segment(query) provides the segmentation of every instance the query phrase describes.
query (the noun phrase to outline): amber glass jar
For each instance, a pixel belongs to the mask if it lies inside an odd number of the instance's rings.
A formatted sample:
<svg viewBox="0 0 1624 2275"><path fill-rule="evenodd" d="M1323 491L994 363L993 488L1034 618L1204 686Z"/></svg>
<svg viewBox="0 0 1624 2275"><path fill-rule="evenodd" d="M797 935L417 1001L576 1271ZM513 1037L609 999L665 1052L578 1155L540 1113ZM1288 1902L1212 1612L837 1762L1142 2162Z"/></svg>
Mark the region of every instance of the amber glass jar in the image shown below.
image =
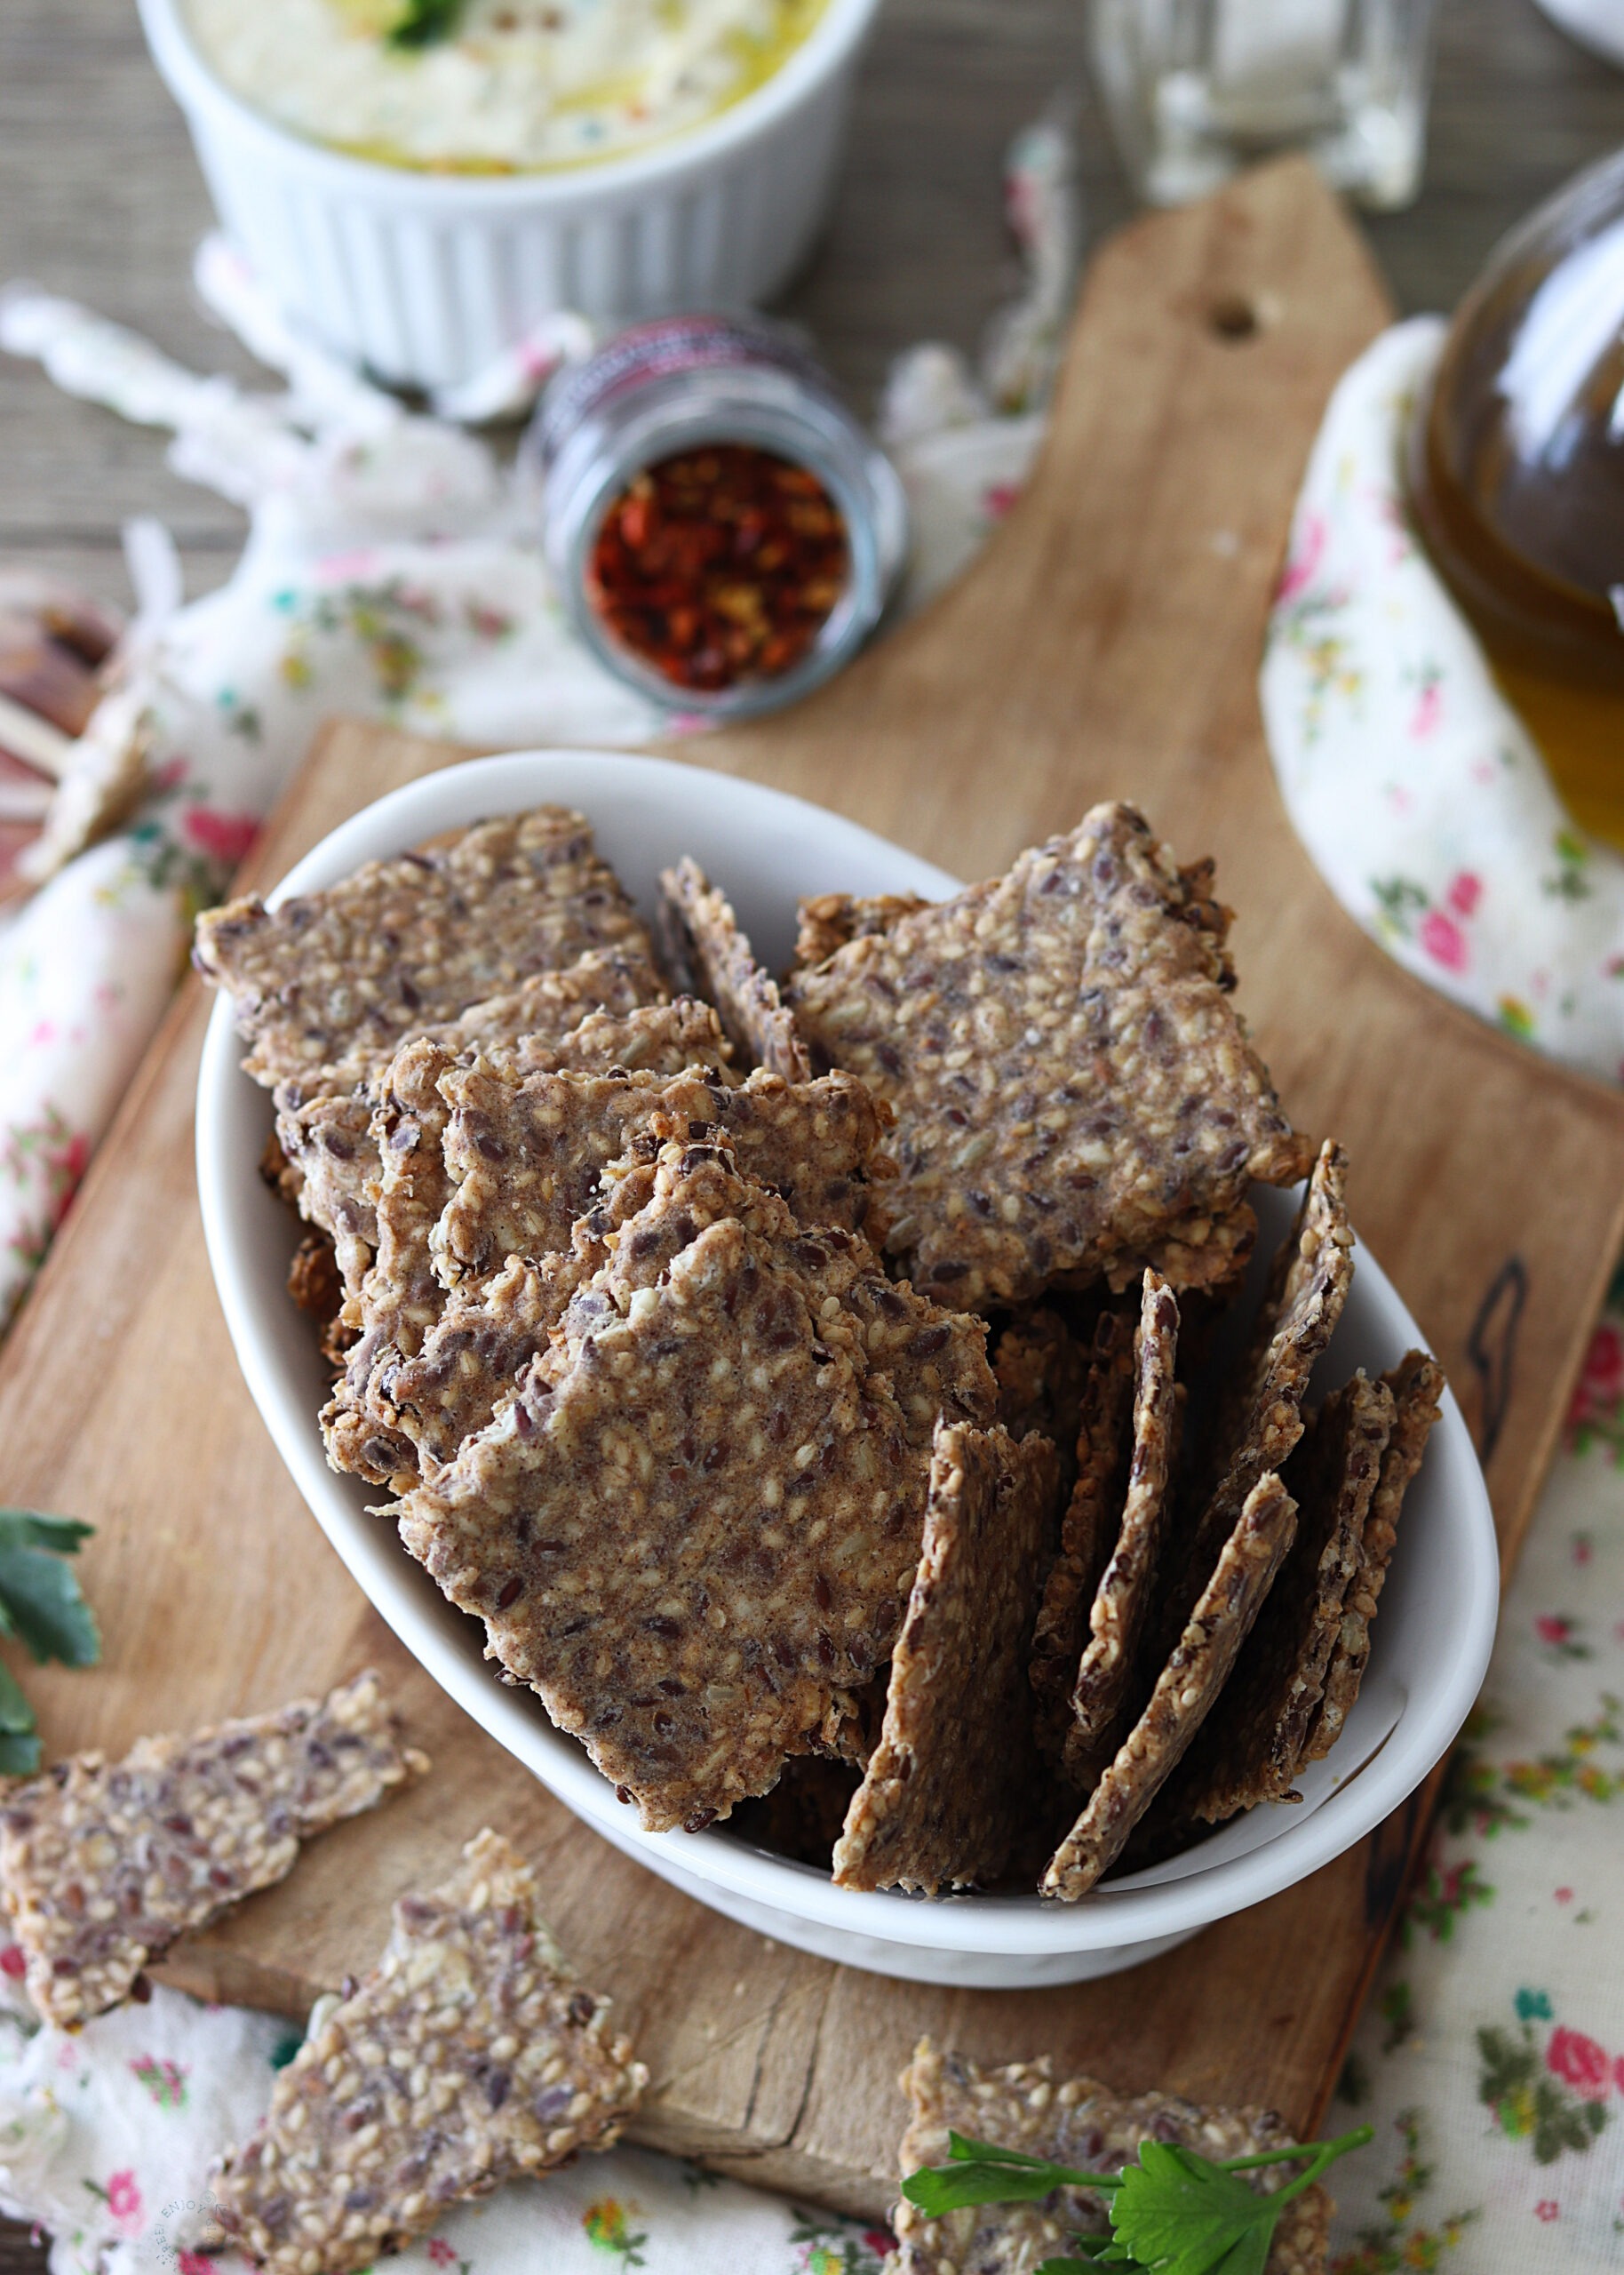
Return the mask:
<svg viewBox="0 0 1624 2275"><path fill-rule="evenodd" d="M1583 172L1503 241L1459 310L1411 439L1410 486L1415 517L1429 553L1481 635L1509 696L1523 715L1579 818L1624 844L1624 152Z"/></svg>

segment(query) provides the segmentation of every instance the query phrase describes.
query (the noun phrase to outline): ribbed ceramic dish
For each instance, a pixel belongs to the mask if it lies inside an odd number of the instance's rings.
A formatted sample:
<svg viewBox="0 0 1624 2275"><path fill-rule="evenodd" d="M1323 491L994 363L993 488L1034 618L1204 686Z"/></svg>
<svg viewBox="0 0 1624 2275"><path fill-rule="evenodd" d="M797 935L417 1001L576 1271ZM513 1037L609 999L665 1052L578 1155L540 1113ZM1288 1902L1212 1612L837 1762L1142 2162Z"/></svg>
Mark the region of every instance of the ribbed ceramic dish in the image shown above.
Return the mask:
<svg viewBox="0 0 1624 2275"><path fill-rule="evenodd" d="M832 0L808 36L762 85L709 121L636 154L563 170L497 176L441 174L370 162L297 137L245 103L213 74L191 42L180 0L139 0L143 28L156 66L182 109L222 226L286 315L331 350L390 382L434 388L458 385L482 371L544 316L559 309L625 322L678 310L756 306L786 283L809 249L829 208L857 57L879 0Z"/></svg>
<svg viewBox="0 0 1624 2275"><path fill-rule="evenodd" d="M824 1872L755 1848L720 1825L698 1835L642 1833L577 1742L555 1729L533 1696L504 1687L482 1656L482 1626L451 1608L365 1504L377 1494L327 1468L315 1418L328 1385L309 1323L285 1296L291 1225L256 1169L271 1120L268 1097L239 1071L241 1045L224 1000L215 1009L200 1072L196 1122L198 1176L208 1249L232 1338L249 1387L294 1479L338 1553L385 1620L451 1696L590 1825L672 1884L752 1928L825 1957L892 1976L974 1987L1057 1984L1129 1967L1306 1877L1369 1832L1414 1789L1452 1742L1479 1688L1494 1637L1498 1561L1487 1495L1462 1417L1450 1396L1407 1502L1364 1689L1338 1747L1302 1779L1303 1801L1254 1809L1182 1857L1106 1884L1074 1906L1024 1896L964 1896L936 1902L839 1889ZM331 884L363 861L403 850L442 831L549 801L579 808L593 823L600 848L649 914L659 869L686 851L729 894L760 954L776 969L789 960L797 898L826 891L949 893L953 878L839 817L754 784L658 760L585 752L529 752L450 767L386 796L331 834L292 871L272 898ZM1422 1336L1374 1259L1361 1248L1352 1292L1322 1370L1326 1384L1388 1368ZM1291 1220L1294 1195L1259 1189L1260 1264Z"/></svg>

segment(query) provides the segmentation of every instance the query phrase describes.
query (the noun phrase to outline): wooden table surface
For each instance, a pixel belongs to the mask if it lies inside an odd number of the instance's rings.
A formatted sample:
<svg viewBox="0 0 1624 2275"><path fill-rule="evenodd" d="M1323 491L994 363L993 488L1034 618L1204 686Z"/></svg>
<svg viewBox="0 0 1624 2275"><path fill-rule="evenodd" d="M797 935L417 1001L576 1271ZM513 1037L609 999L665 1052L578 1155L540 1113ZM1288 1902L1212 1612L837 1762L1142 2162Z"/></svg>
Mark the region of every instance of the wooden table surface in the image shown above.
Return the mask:
<svg viewBox="0 0 1624 2275"><path fill-rule="evenodd" d="M928 336L970 347L1015 279L997 196L1001 153L1012 132L1061 94L1077 116L1087 230L1094 236L1132 208L1085 73L1081 0L888 0L878 36L863 71L850 159L833 228L788 303L861 406L870 407L892 354ZM188 253L207 220L207 204L179 119L146 59L131 0L0 0L0 280L24 275L142 329L169 351L203 369L252 369L197 313L189 293ZM1414 208L1366 224L1399 305L1407 309L1452 305L1501 230L1576 168L1624 140L1624 77L1572 47L1524 0L1442 0L1427 183ZM0 362L0 555L35 560L115 599L127 597L118 528L130 513L158 512L180 540L191 593L205 591L228 573L243 527L235 509L166 472L161 438L60 396L32 366ZM0 2229L0 2275L44 2266L23 2231Z"/></svg>

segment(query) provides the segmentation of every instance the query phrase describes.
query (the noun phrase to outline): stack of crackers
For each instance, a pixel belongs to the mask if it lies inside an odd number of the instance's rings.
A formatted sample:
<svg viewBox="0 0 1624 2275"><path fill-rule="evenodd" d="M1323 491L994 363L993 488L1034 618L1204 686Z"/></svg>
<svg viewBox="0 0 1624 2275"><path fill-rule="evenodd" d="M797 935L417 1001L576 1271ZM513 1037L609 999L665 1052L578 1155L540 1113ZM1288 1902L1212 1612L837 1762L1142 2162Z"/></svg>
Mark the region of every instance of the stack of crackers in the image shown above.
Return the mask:
<svg viewBox="0 0 1624 2275"><path fill-rule="evenodd" d="M475 826L272 909L242 900L200 920L195 960L227 992L277 1115L268 1172L307 1223L290 1285L317 1317L337 1379L321 1422L330 1463L385 1489L404 1546L483 1628L504 1679L531 1687L650 1829L734 1830L831 1870L841 1886L923 1892L1026 1884L1075 1900L1118 1861L1166 1854L1256 1801L1292 1797L1298 1771L1334 1743L1357 1690L1398 1517L1443 1386L1424 1353L1305 1404L1354 1269L1342 1154L1294 1133L1231 1002L1235 978L1209 865L1181 869L1133 809L1112 803L946 903L829 896L804 905L792 970L764 971L724 897L686 859L664 874L657 943L577 815L549 808ZM1238 1363L1198 1363L1256 1243L1254 1186L1311 1177Z"/></svg>

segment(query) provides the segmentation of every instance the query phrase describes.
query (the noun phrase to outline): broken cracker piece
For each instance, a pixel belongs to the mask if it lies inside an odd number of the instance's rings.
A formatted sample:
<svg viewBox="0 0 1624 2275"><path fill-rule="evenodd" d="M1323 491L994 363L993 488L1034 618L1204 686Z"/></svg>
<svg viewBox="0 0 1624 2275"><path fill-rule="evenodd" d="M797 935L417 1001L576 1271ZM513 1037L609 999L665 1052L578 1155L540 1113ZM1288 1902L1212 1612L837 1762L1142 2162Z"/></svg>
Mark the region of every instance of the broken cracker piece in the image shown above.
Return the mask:
<svg viewBox="0 0 1624 2275"><path fill-rule="evenodd" d="M406 1895L394 1904L389 1942L378 1967L324 2016L273 2085L269 2112L245 2147L227 2151L214 2175L214 2218L222 2236L272 2275L352 2275L427 2231L450 2207L615 2143L648 2080L626 2039L610 2032L609 2003L574 1985L537 1909L535 1876L506 1840L486 1829L466 1846L454 1877L429 1895Z"/></svg>
<svg viewBox="0 0 1624 2275"><path fill-rule="evenodd" d="M1045 1754L1057 1759L1070 1718L1069 1696L1079 1657L1088 1607L1117 1535L1126 1489L1134 1394L1134 1333L1125 1314L1107 1311L1096 1321L1079 1416L1076 1447L1077 1475L1063 1521L1058 1554L1047 1577L1034 1632L1030 1682L1041 1703L1038 1736Z"/></svg>
<svg viewBox="0 0 1624 2275"><path fill-rule="evenodd" d="M1171 1488L1181 1393L1174 1380L1180 1320L1178 1303L1165 1281L1147 1271L1134 1342L1134 1383L1132 1446L1119 1526L1087 1611L1087 1629L1069 1697L1070 1717L1063 1752L1064 1766L1079 1792L1088 1792L1124 1736L1142 1638L1148 1628L1171 1521Z"/></svg>
<svg viewBox="0 0 1624 2275"><path fill-rule="evenodd" d="M952 2133L1078 2170L1111 2175L1136 2160L1146 2140L1180 2144L1216 2163L1293 2146L1293 2137L1278 2114L1260 2108L1206 2108L1166 2092L1125 2096L1086 2076L1055 2079L1050 2057L992 2068L921 2040L900 2082L911 2103L910 2122L900 2143L897 2166L904 2179L921 2167L948 2163ZM1036 2203L968 2207L932 2220L904 2198L893 2212L897 2252L887 2263L888 2275L1028 2275L1047 2258L1070 2257L1075 2237L1109 2234L1104 2200L1095 2191L1063 2190ZM1315 2185L1282 2212L1262 2275L1325 2275L1333 2204L1324 2187ZM1285 2186L1294 2171L1286 2164L1260 2168L1251 2183L1266 2193Z"/></svg>
<svg viewBox="0 0 1624 2275"><path fill-rule="evenodd" d="M1295 1529L1295 1506L1278 1475L1271 1473L1254 1486L1168 1660L1157 1678L1149 1700L1052 1860L1041 1883L1041 1893L1074 1902L1088 1892L1116 1860L1126 1840L1190 1744L1222 1688L1289 1546Z"/></svg>
<svg viewBox="0 0 1624 2275"><path fill-rule="evenodd" d="M580 1737L602 1772L636 1800L649 1829L699 1828L774 1783L788 1754L806 1750L841 1692L859 1690L892 1651L919 1553L927 1490L928 1429L902 1402L927 1399L954 1418L989 1419L995 1391L980 1347L955 1339L953 1321L885 1278L861 1238L836 1228L809 1233L774 1193L728 1173L727 1213L702 1225L697 1181L724 1174L712 1148L667 1147L653 1200L621 1228L613 1257L571 1306L556 1345L531 1366L497 1418L400 1505L402 1539L456 1604L485 1619L490 1655L540 1694L557 1724ZM944 1368L974 1357L956 1412Z"/></svg>
<svg viewBox="0 0 1624 2275"><path fill-rule="evenodd" d="M821 963L850 940L887 931L901 918L930 906L923 897L910 894L860 897L834 893L801 900L798 906L798 932L792 962L798 968Z"/></svg>
<svg viewBox="0 0 1624 2275"><path fill-rule="evenodd" d="M1357 1696L1370 1650L1370 1631L1396 1543L1397 1525L1405 1495L1419 1470L1446 1382L1437 1361L1421 1351L1412 1351L1381 1379L1395 1401L1394 1422L1364 1528L1358 1567L1349 1587L1341 1625L1325 1679L1323 1701L1308 1737L1304 1762L1322 1759L1338 1737Z"/></svg>
<svg viewBox="0 0 1624 2275"><path fill-rule="evenodd" d="M809 1080L811 1069L804 1042L772 977L760 966L725 895L710 885L696 864L686 857L674 867L661 873L659 926L667 962L681 986L713 1002L726 1030L751 1063L799 1083Z"/></svg>
<svg viewBox="0 0 1624 2275"><path fill-rule="evenodd" d="M1010 1318L999 1336L992 1361L999 1385L999 1418L1017 1440L1036 1432L1054 1442L1059 1458L1059 1506L1063 1507L1075 1482L1077 1444L1090 1363L1088 1350L1058 1311L1042 1305Z"/></svg>
<svg viewBox="0 0 1624 2275"><path fill-rule="evenodd" d="M892 1660L883 1728L833 1854L833 1878L842 1887L868 1889L896 1887L934 1896L942 1886L988 1885L1003 1872L1035 1783L1036 1765L1026 1667L1058 1467L1054 1446L1035 1433L1018 1443L999 1427L986 1433L954 1424L936 1431L919 1563Z"/></svg>
<svg viewBox="0 0 1624 2275"><path fill-rule="evenodd" d="M47 1776L12 1788L0 1808L0 1888L15 1937L27 1956L27 1986L43 2017L58 2027L73 2028L128 1998L144 1969L187 1930L203 1926L237 1901L284 1878L306 1838L376 1805L428 1764L422 1753L402 1746L376 1674L367 1671L327 1696L192 1734L144 1737L117 1763L92 1752L60 1762Z"/></svg>
<svg viewBox="0 0 1624 2275"><path fill-rule="evenodd" d="M922 1292L971 1310L1029 1302L1056 1279L1080 1285L1110 1274L1118 1285L1151 1264L1173 1280L1228 1278L1248 1234L1243 1211L1248 1179L1290 1182L1306 1169L1305 1153L1228 998L1233 977L1207 909L1132 808L1100 805L1071 834L1020 855L1005 875L899 918L885 931L850 940L820 965L792 974L784 996L816 1065L851 1071L895 1107L900 1179L887 1248Z"/></svg>
<svg viewBox="0 0 1624 2275"><path fill-rule="evenodd" d="M285 899L273 911L257 898L231 902L198 919L193 960L206 980L229 992L239 1031L251 1042L244 1069L267 1086L296 1081L308 1095L344 1090L377 1074L402 1041L548 969L564 966L591 949L614 948L648 960L652 943L617 879L594 851L591 829L580 814L545 805L523 814L482 822L388 860L369 863L331 887Z"/></svg>
<svg viewBox="0 0 1624 2275"><path fill-rule="evenodd" d="M1393 1424L1394 1399L1384 1383L1372 1383L1361 1373L1322 1402L1281 1475L1299 1510L1294 1545L1236 1664L1220 1714L1211 1717L1163 1798L1171 1811L1211 1825L1260 1802L1292 1799L1294 1781L1303 1764L1308 1732L1318 1715L1350 1585L1357 1570L1367 1515Z"/></svg>

